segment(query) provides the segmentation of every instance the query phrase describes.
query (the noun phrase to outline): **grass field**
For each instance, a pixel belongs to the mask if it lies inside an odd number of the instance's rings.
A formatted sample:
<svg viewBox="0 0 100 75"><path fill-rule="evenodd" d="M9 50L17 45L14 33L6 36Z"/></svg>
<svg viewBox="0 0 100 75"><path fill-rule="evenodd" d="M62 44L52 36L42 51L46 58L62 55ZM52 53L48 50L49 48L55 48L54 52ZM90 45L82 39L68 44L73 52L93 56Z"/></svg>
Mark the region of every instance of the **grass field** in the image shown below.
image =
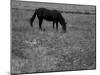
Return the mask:
<svg viewBox="0 0 100 75"><path fill-rule="evenodd" d="M62 30L59 23L59 28L58 32L52 28L52 22L43 21L42 27L46 29L44 32L39 30L37 16L33 24L33 28L30 27L29 20L32 15L33 15L34 11L31 10L21 9L12 8L11 14L12 18L11 33L11 46L12 44L11 51L11 72L14 73L26 73L45 72L61 71L80 70L86 70L95 69L96 67L96 51L95 40L96 42L95 33L96 35L95 29L96 25L95 20L95 15L79 14L70 14L62 13L63 16L65 20L68 24L67 25L67 31L66 33L62 33Z"/></svg>

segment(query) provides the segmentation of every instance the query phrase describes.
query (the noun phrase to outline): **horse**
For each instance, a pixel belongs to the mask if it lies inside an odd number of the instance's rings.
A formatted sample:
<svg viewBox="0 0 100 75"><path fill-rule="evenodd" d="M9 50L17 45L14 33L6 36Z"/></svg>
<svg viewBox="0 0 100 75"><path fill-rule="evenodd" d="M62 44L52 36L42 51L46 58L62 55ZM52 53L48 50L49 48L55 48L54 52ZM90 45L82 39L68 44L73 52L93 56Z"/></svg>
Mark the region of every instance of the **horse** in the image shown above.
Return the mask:
<svg viewBox="0 0 100 75"><path fill-rule="evenodd" d="M66 23L63 17L60 12L61 11L56 10L52 10L44 8L37 8L39 9L35 9L35 12L32 16L30 20L30 24L32 28L33 27L33 23L36 16L36 14L39 21L39 29L42 30L42 24L43 20L49 21L53 21L53 30L55 27L55 22L56 24L56 29L58 32L58 21L62 27L62 29L65 33L66 31Z"/></svg>

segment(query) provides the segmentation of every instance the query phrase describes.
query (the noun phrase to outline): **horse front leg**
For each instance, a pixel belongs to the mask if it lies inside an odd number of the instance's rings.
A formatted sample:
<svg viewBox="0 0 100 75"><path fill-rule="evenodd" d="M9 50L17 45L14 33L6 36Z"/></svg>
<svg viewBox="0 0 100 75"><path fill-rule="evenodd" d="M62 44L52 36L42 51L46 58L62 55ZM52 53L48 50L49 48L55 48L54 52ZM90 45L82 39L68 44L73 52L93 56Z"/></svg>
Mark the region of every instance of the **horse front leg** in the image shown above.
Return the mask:
<svg viewBox="0 0 100 75"><path fill-rule="evenodd" d="M56 21L56 29L58 32L58 21Z"/></svg>
<svg viewBox="0 0 100 75"><path fill-rule="evenodd" d="M55 27L55 22L53 20L53 30Z"/></svg>

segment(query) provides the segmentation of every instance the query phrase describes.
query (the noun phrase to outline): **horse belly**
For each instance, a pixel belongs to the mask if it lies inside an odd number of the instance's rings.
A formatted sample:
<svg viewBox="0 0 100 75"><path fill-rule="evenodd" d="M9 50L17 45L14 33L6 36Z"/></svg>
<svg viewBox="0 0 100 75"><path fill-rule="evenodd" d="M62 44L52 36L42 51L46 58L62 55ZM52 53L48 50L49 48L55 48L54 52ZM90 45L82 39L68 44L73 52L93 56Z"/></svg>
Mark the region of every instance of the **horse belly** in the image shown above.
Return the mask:
<svg viewBox="0 0 100 75"><path fill-rule="evenodd" d="M53 17L49 16L46 16L44 19L48 21L53 21Z"/></svg>

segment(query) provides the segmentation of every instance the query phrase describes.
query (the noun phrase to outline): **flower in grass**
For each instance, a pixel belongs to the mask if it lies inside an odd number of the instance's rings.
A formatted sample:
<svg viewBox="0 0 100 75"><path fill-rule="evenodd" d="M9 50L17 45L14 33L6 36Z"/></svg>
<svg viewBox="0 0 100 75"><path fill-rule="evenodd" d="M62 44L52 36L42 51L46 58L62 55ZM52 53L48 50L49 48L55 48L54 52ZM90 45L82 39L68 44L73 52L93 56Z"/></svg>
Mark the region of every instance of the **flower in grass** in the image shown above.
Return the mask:
<svg viewBox="0 0 100 75"><path fill-rule="evenodd" d="M27 45L32 47L33 46L37 45L38 43L36 39L35 38L32 42L30 41L25 40L25 42Z"/></svg>

